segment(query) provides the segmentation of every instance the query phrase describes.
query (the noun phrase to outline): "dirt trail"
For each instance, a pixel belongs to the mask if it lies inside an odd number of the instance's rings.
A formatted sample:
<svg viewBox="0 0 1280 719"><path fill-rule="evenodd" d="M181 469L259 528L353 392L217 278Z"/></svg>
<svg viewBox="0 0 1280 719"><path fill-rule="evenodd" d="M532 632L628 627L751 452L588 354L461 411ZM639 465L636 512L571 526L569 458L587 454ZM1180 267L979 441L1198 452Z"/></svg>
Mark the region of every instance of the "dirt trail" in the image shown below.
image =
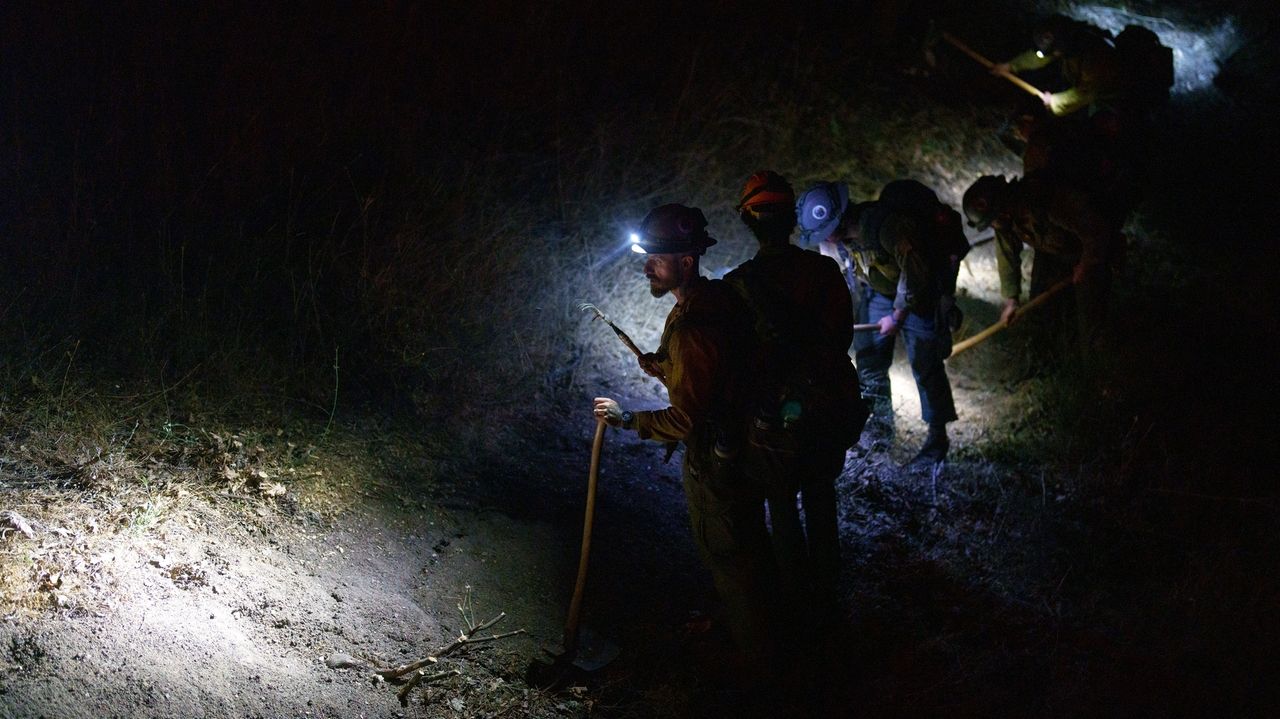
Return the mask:
<svg viewBox="0 0 1280 719"><path fill-rule="evenodd" d="M617 661L576 693L539 693L522 682L542 643L557 641L576 562L592 422L570 404L543 422L539 436L519 434L504 453L478 464L477 474L444 477L429 487L398 486L381 477L331 521L306 510L306 496L232 506L196 498L198 522L168 520L140 535L121 532L104 564L115 585L102 598L43 615L11 615L0 627L0 717L355 716L629 716L780 715L761 697L723 691L715 666L725 641L718 626L704 636L689 617L716 610L713 592L691 541L680 483L679 454L663 464L663 447L611 430L605 448L585 622L624 649ZM959 621L966 632L1041 622L1040 609L1022 610L956 575L952 562L968 553L969 498L943 479L940 505L932 477L903 474L897 466L917 444L913 383L898 375L899 441L852 452L841 484L847 616L792 647L816 668L799 692L809 713L838 716L858 692L857 706L892 717L905 707L934 707L939 695L899 696L901 682L958 683L984 709L1004 706L940 663L933 633ZM419 658L443 646L464 627L457 606L469 596L477 622L504 611L508 617L495 631L523 628L528 634L468 649L440 664L463 672L399 705L392 686L372 682L362 663L386 667ZM957 424L956 475L977 483L964 449L985 432L1001 405L992 401L992 354L975 354L952 370L959 404L987 411ZM1016 534L1019 518L1005 517L989 542L1000 543ZM1005 664L983 645L962 649L980 664ZM10 536L7 546L19 552L24 538Z"/></svg>
<svg viewBox="0 0 1280 719"><path fill-rule="evenodd" d="M623 649L608 669L555 694L529 688L523 677L542 644L558 640L575 568L591 431L587 394L514 434L511 443L470 470L416 485L412 477L371 476L365 490L331 516L308 510L305 482L283 499L230 503L194 496L193 508L142 531L118 530L100 559L111 588L43 613L14 613L0 621L0 717L481 717L910 716L934 713L1059 716L1172 709L1199 699L1212 681L1183 667L1186 637L1170 633L1161 655L1152 657L1143 601L1172 564L1133 569L1134 558L1179 557L1177 540L1102 529L1045 468L1005 462L985 454L1002 432L1016 432L1028 400L1023 391L1009 391L1026 371L999 342L952 364L952 375L963 417L956 427L952 462L940 478L899 468L919 440L910 406L900 407L898 439L850 452L839 486L844 558L842 615L795 637L780 686L743 692L725 675L722 628L689 621L694 610L715 615L715 601L688 532L677 457L663 465L663 448L622 432L608 433L584 621ZM469 598L477 622L505 611L497 631L523 628L525 635L464 649L438 665L462 672L397 703L393 686L373 682L361 662L385 666L415 660L445 645L465 626L456 607ZM5 552L76 540L45 531L33 541L12 533L3 540ZM913 394L913 384L895 376L900 396Z"/></svg>
<svg viewBox="0 0 1280 719"><path fill-rule="evenodd" d="M113 598L104 605L58 617L11 618L0 624L0 717L310 716L315 717L404 716L391 686L373 684L359 667L335 669L325 663L339 653L383 667L418 658L444 645L462 626L456 606L469 593L480 620L504 610L509 616L495 631L526 628L531 634L458 654L469 684L486 679L486 702L524 701L524 690L508 683L536 648L533 638L552 635L558 602L539 553L557 538L544 526L510 520L496 513L459 512L374 500L345 514L333 528L272 513L240 528L230 521L225 532L169 531L162 541L122 546L110 564L117 581ZM169 570L176 566L191 568L187 576ZM409 716L430 716L410 709ZM465 684L455 694L466 697Z"/></svg>

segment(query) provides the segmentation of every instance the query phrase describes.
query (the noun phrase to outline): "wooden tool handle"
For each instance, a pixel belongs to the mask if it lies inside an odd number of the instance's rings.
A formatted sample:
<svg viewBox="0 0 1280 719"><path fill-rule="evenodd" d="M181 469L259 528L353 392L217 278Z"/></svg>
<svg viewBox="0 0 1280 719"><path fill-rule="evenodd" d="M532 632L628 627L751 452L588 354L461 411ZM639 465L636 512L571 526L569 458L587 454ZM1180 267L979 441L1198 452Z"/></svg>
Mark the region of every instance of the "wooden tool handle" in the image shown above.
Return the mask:
<svg viewBox="0 0 1280 719"><path fill-rule="evenodd" d="M1004 322L998 321L980 332L960 342L953 345L950 357L953 358L958 354L973 347L1010 326ZM1052 297L1073 284L1069 277L1057 283L1044 292L1031 299L1027 304L1019 308L1014 315L1018 318L1042 304Z"/></svg>
<svg viewBox="0 0 1280 719"><path fill-rule="evenodd" d="M563 636L563 651L568 658L576 654L582 599L584 591L589 557L601 452L607 425L602 421L598 421L592 447L579 566Z"/></svg>
<svg viewBox="0 0 1280 719"><path fill-rule="evenodd" d="M942 35L943 39L971 58L989 70L996 65L984 56L968 47L965 43L949 33L944 31ZM1042 97L1042 91L1014 74L1001 72L1000 76L1038 98Z"/></svg>
<svg viewBox="0 0 1280 719"><path fill-rule="evenodd" d="M612 322L608 322L610 328L614 331L616 335L635 356L640 357L643 353L629 336Z"/></svg>

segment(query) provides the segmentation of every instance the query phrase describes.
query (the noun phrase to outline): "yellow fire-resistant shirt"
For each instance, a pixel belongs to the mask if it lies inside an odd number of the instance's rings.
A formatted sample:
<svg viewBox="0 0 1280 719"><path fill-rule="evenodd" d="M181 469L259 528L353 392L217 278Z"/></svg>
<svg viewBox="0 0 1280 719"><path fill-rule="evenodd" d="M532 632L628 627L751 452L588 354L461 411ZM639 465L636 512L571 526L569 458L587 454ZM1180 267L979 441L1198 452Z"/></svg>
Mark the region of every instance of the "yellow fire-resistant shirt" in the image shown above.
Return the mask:
<svg viewBox="0 0 1280 719"><path fill-rule="evenodd" d="M732 289L722 282L700 277L692 283L683 300L674 306L667 317L661 342L657 354L660 368L665 376L670 405L664 409L635 412L635 427L641 438L663 441L685 441L690 452L700 451L706 440L714 442L714 424L730 431L742 423L742 392L750 333L749 313Z"/></svg>
<svg viewBox="0 0 1280 719"><path fill-rule="evenodd" d="M1066 261L1093 267L1107 261L1114 229L1095 208L1085 193L1067 186L1030 177L1012 182L1009 189L1011 198L1008 210L1013 226L996 230L997 266L1003 298L1018 298L1021 292L1021 254L1024 244L1039 252L1059 257Z"/></svg>
<svg viewBox="0 0 1280 719"><path fill-rule="evenodd" d="M876 203L874 207L865 211L862 220L863 248L850 251L859 274L865 278L873 290L894 300L894 306L909 311L930 310L938 300L934 277L924 253L924 244L929 241L924 228L918 219L905 213L895 211L881 203Z"/></svg>
<svg viewBox="0 0 1280 719"><path fill-rule="evenodd" d="M1089 43L1081 52L1056 57L1052 55L1039 57L1035 50L1025 52L1012 59L1009 64L1014 74L1045 67L1057 60L1060 64L1062 78L1072 87L1052 94L1049 101L1049 110L1056 116L1063 116L1091 106L1111 104L1120 100L1122 94L1121 73L1117 56L1114 47L1099 39Z"/></svg>

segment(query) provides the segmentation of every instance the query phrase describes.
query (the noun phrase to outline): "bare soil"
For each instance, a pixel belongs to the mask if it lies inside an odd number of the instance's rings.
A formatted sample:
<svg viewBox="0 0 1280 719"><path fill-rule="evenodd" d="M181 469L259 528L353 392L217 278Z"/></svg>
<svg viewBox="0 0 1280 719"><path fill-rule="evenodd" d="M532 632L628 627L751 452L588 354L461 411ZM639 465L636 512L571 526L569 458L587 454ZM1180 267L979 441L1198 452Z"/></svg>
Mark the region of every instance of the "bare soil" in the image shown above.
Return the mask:
<svg viewBox="0 0 1280 719"><path fill-rule="evenodd" d="M950 366L964 419L955 425L953 459L940 476L900 468L921 438L907 407L900 408L896 440L867 441L850 453L839 485L845 560L841 616L809 625L794 637L777 685L746 686L734 675L713 594L690 539L679 479L679 454L664 464L663 448L611 430L606 443L584 623L622 648L618 659L596 674L566 673L554 689L529 686L529 667L546 666L541 647L557 643L575 571L591 431L586 394L551 415L504 432L502 450L459 464L422 462L393 439L334 441L288 471L270 461L277 444L220 455L255 461L269 479L196 485L181 476L119 497L17 485L2 496L32 524L34 539L9 530L3 538L6 615L0 627L0 715L7 717L459 717L912 716L945 712L966 716L1168 714L1219 704L1256 709L1266 694L1246 673L1248 656L1220 657L1191 630L1166 634L1140 617L1155 602L1177 601L1165 582L1181 570L1185 548L1178 539L1111 521L1103 498L1084 494L1051 466L1012 463L986 454L1016 433L1030 400L1016 341L992 343ZM433 655L466 628L501 613L507 615L491 631L525 630L521 635L464 647L431 667L459 672L411 692L406 706L370 671ZM1159 625L1197 608L1160 606ZM1158 597L1143 597L1145 585L1165 587ZM1161 556L1170 567L1138 566ZM803 626L809 608L792 607ZM898 379L900 398L914 389Z"/></svg>

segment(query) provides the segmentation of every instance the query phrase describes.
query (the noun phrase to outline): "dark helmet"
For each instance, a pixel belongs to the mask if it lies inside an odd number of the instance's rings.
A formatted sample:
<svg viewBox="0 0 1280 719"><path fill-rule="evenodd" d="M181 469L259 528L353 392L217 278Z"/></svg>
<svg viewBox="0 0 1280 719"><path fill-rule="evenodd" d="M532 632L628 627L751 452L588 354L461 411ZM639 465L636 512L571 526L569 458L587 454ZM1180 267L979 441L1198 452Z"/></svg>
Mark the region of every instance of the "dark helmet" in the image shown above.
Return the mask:
<svg viewBox="0 0 1280 719"><path fill-rule="evenodd" d="M737 208L740 212L745 210L757 217L779 213L791 209L796 201L794 190L785 178L770 169L753 174L743 187Z"/></svg>
<svg viewBox="0 0 1280 719"><path fill-rule="evenodd" d="M1000 198L1008 184L1003 175L996 176L986 175L979 178L965 193L962 201L963 209L968 225L981 231L987 229L998 213Z"/></svg>
<svg viewBox="0 0 1280 719"><path fill-rule="evenodd" d="M1039 54L1042 56L1051 54L1055 48L1056 44L1056 34L1051 28L1045 27L1037 29L1033 36L1033 42Z"/></svg>
<svg viewBox="0 0 1280 719"><path fill-rule="evenodd" d="M1071 31L1072 21L1064 16L1055 14L1040 21L1033 30L1033 42L1037 50L1044 55L1050 55L1054 50L1061 49L1063 41Z"/></svg>
<svg viewBox="0 0 1280 719"><path fill-rule="evenodd" d="M706 233L707 222L701 210L674 203L653 208L645 217L638 232L632 236L632 250L646 254L692 254L698 256L704 254L706 249L717 242Z"/></svg>
<svg viewBox="0 0 1280 719"><path fill-rule="evenodd" d="M835 232L849 203L848 187L845 183L835 182L822 182L812 187L799 198L796 205L797 220L801 231L799 245L812 248Z"/></svg>
<svg viewBox="0 0 1280 719"><path fill-rule="evenodd" d="M864 251L870 249L878 244L878 237L872 235L872 231L868 230L868 226L878 226L881 220L893 210L888 203L873 200L857 202L849 206L844 215L845 226L857 231L846 232L842 240L845 244L855 250Z"/></svg>

